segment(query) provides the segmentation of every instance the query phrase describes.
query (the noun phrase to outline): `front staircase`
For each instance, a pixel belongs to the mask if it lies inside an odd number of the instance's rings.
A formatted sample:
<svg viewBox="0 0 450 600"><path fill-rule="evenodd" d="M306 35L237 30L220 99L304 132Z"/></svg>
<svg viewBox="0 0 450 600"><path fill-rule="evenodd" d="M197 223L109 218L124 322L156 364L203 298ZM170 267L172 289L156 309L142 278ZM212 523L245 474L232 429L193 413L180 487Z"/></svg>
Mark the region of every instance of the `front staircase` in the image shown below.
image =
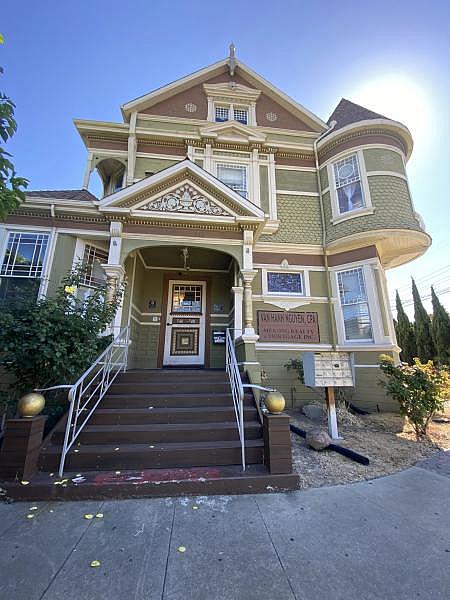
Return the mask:
<svg viewBox="0 0 450 600"><path fill-rule="evenodd" d="M69 482L52 490L51 497L89 498L96 497L178 495L197 493L232 493L294 489L298 486L298 476L293 474L271 475L264 464L264 445L262 425L251 391L246 392L244 402L245 450L247 469L242 472L241 447L228 377L225 371L206 370L164 369L144 371L131 370L120 374L113 383L66 456L64 478ZM42 487L42 497L50 473L55 474L58 470L64 436L65 424L63 420L44 443L40 456L40 473L35 484ZM84 482L74 485L70 483L80 475Z"/></svg>

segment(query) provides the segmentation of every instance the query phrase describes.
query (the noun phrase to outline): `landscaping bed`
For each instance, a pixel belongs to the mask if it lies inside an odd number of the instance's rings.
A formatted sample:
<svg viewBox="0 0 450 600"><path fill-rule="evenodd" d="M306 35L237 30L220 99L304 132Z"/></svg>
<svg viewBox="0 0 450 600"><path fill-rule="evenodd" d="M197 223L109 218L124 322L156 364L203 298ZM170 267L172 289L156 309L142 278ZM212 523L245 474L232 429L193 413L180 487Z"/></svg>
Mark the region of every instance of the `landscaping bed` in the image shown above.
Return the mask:
<svg viewBox="0 0 450 600"><path fill-rule="evenodd" d="M356 415L344 410L339 413L339 433L343 438L340 444L368 457L371 463L366 467L334 452L327 450L318 452L307 446L305 440L297 435L291 433L294 468L300 476L303 488L341 484L370 479L390 474L404 469L429 456L440 449L450 450L450 422L439 423L435 422L430 423L428 437L417 441L413 428L397 413L379 413L367 415ZM285 411L291 416L291 423L306 431L314 429L327 427L326 416L319 422L307 418L300 408ZM442 415L442 420L450 419L450 403L447 402L445 411Z"/></svg>

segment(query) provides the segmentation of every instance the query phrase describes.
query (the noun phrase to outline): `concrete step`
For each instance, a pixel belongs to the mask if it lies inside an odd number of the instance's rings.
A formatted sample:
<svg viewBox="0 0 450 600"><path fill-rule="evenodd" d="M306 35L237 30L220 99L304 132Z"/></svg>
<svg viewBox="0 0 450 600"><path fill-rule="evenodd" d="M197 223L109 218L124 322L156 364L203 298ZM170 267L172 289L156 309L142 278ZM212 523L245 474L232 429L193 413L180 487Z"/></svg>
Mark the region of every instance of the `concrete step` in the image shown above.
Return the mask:
<svg viewBox="0 0 450 600"><path fill-rule="evenodd" d="M188 394L198 393L202 394L207 393L230 393L230 385L228 381L220 382L200 380L176 380L168 378L164 381L124 382L118 377L108 390L108 393L113 395L118 394L169 394L190 393Z"/></svg>
<svg viewBox="0 0 450 600"><path fill-rule="evenodd" d="M209 407L216 406L233 406L233 400L230 393L205 393L201 394L197 393L159 394L114 394L108 393L101 402L100 408L147 408L148 406L172 408L197 407L204 407L206 411ZM254 406L254 399L247 394L244 398L244 405L250 406Z"/></svg>

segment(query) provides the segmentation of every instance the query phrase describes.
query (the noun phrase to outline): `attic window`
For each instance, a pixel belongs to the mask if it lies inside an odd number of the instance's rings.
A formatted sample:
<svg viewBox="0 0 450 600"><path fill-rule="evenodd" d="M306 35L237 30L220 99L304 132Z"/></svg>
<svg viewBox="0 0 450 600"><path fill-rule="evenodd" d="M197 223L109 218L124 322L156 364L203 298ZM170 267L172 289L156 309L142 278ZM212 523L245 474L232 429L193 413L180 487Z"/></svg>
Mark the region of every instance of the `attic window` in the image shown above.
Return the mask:
<svg viewBox="0 0 450 600"><path fill-rule="evenodd" d="M248 124L248 109L245 107L238 107L231 104L226 106L220 105L215 105L215 122L225 122L229 120L235 120L243 124Z"/></svg>

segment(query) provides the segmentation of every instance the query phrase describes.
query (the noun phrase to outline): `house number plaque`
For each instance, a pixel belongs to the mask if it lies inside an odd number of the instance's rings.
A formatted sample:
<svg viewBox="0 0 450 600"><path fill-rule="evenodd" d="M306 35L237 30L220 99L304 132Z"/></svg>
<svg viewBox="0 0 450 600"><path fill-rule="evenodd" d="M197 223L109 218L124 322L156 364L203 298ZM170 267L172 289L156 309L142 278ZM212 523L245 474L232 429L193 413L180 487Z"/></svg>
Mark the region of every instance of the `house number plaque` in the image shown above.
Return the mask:
<svg viewBox="0 0 450 600"><path fill-rule="evenodd" d="M292 312L270 311L257 311L259 341L264 342L314 343L319 343L320 339L318 319L318 314L315 312Z"/></svg>

